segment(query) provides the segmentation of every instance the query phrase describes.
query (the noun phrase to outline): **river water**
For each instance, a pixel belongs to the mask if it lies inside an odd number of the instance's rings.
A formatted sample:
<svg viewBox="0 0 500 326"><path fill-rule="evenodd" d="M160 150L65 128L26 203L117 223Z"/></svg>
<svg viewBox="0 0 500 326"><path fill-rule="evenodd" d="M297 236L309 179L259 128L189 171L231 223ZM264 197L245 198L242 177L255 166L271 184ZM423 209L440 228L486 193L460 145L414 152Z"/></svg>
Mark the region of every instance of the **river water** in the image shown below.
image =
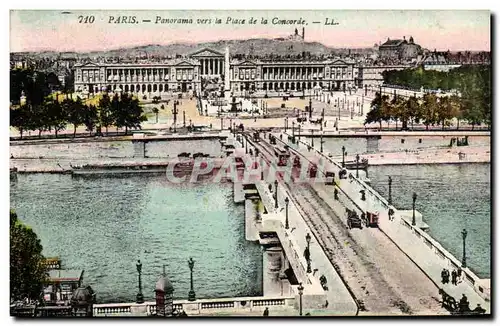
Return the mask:
<svg viewBox="0 0 500 326"><path fill-rule="evenodd" d="M138 289L136 262L140 258L143 265L143 292L146 300L153 300L155 283L161 272L163 263L175 289L174 298L187 300L190 273L187 261L191 256L195 260L194 273L194 284L197 297L229 297L262 295L262 253L259 245L245 240L244 207L233 204L232 184L170 184L161 176L141 176L93 178L73 178L67 175L30 174L18 175L17 182L11 182L11 207L16 209L21 219L35 230L42 242L45 256L60 256L65 269L85 269L84 282L94 287L99 302L134 302Z"/></svg>
<svg viewBox="0 0 500 326"><path fill-rule="evenodd" d="M388 176L392 176L392 199L396 208L405 209L412 209L412 193L417 192L416 210L422 213L424 221L430 226L429 234L441 244L458 259L462 260L462 238L461 231L465 228L468 233L466 239L466 250L467 264L480 278L489 278L491 271L491 203L490 164L460 164L456 165L421 165L391 166L373 166L368 169L373 188L388 199Z"/></svg>

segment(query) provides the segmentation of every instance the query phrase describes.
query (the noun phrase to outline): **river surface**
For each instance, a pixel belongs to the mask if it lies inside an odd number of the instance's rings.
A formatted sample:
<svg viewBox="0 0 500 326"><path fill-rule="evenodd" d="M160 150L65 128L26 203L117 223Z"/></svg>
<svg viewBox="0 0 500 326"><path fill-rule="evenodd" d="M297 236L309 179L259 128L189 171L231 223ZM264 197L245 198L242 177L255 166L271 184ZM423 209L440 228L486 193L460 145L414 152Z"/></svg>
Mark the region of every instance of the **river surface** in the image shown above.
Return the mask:
<svg viewBox="0 0 500 326"><path fill-rule="evenodd" d="M392 197L395 207L401 209L412 209L412 193L417 192L416 210L422 213L424 221L430 226L429 234L438 241L450 252L461 261L462 257L462 239L461 230L467 229L466 248L467 265L481 278L489 278L491 271L491 203L490 164L458 164L456 165L430 165L376 166L369 167L369 177L372 182L372 187L388 199L388 176L392 176Z"/></svg>
<svg viewBox="0 0 500 326"><path fill-rule="evenodd" d="M244 207L233 204L232 184L170 184L161 176L141 176L93 178L73 178L67 175L29 174L17 176L17 182L11 182L11 207L15 208L21 220L31 226L41 239L45 256L59 256L65 269L85 269L84 283L90 284L97 293L98 302L134 302L138 289L138 280L136 268L136 259L141 259L143 266L143 292L146 300L154 300L155 283L162 271L162 265L166 264L166 271L175 289L174 299L187 299L190 273L187 261L191 256L195 260L194 273L194 287L197 297L226 297L262 295L262 253L259 245L245 240Z"/></svg>

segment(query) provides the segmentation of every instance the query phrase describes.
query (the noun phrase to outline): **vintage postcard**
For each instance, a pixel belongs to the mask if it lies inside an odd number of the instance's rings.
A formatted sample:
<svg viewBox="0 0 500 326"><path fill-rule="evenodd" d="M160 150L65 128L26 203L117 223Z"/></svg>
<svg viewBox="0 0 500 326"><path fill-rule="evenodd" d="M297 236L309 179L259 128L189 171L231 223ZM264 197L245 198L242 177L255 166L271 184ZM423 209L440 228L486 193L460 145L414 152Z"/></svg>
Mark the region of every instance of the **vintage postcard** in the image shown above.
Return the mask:
<svg viewBox="0 0 500 326"><path fill-rule="evenodd" d="M120 11L98 10L10 10L10 316L141 317L240 316L491 316L491 130L492 118L490 28L490 11L384 10L240 10L228 11L166 10Z"/></svg>

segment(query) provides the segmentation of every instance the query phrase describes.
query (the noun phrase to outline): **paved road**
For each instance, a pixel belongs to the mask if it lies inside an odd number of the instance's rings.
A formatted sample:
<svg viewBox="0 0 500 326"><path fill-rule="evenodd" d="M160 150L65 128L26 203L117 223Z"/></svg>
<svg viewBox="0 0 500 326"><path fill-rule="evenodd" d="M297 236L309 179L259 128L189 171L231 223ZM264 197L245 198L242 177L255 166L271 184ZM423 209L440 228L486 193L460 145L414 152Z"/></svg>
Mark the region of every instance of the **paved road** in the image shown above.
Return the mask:
<svg viewBox="0 0 500 326"><path fill-rule="evenodd" d="M377 229L347 230L343 215L344 207L332 200L333 189L327 189L323 186L304 184L289 184L288 189L293 195L292 201L300 210L307 224L318 240L341 276L346 282L361 306L369 314L424 314L434 315L447 313L439 304L438 288L422 273L414 263L410 260L384 235ZM271 150L271 146L262 141L258 144ZM268 156L269 151L262 151Z"/></svg>

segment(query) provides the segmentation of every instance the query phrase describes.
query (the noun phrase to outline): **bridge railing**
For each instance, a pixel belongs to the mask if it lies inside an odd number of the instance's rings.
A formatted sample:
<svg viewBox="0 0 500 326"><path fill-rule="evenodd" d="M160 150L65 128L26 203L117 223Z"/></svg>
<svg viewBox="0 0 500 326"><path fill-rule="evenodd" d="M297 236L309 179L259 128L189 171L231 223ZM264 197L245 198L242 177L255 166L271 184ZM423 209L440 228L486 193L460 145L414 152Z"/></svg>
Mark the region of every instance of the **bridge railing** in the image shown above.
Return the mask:
<svg viewBox="0 0 500 326"><path fill-rule="evenodd" d="M461 265L460 261L443 247L439 242L432 238L429 234L417 227L412 225L402 218L400 218L401 224L402 225L410 230L417 240L422 241L436 255L441 259L444 260L444 263L454 269L458 269ZM370 186L350 173L348 177L359 187L366 191L367 199L371 196L369 202L373 203L374 202L386 209L380 212L380 217L388 218L388 212L389 208L393 208L395 217L400 216L400 212L393 206L379 193ZM480 278L468 268L462 268L462 271L465 275L464 279L481 297L487 301L490 301L490 289L483 286L482 283L484 280ZM317 154L328 160L338 168L342 168L341 165L317 150L314 150L316 155ZM341 191L349 200L349 202L354 204L357 208L361 209L351 197L340 187L338 187Z"/></svg>
<svg viewBox="0 0 500 326"><path fill-rule="evenodd" d="M249 297L227 298L205 299L199 299L195 301L181 300L174 300L173 307L176 311L184 310L188 315L193 314L208 314L227 311L228 312L262 311L267 307L281 307L285 308L294 305L295 301L295 297L289 296L284 297ZM141 304L135 303L118 303L96 304L93 307L93 317L122 316L150 316L156 313L156 301L149 301Z"/></svg>

